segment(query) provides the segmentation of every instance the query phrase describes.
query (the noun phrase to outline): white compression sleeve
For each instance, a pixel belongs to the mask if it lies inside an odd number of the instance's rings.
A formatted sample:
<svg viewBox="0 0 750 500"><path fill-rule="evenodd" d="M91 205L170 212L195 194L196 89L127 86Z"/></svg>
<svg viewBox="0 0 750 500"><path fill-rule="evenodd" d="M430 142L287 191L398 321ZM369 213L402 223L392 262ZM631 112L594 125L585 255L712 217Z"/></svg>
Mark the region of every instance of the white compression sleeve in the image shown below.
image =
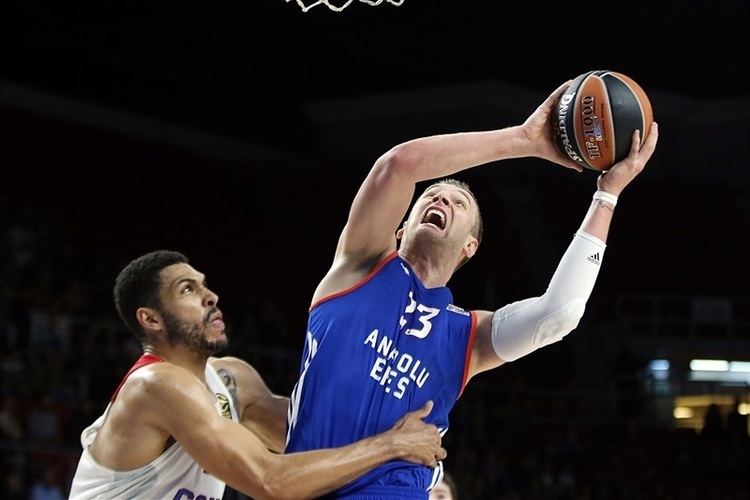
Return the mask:
<svg viewBox="0 0 750 500"><path fill-rule="evenodd" d="M539 348L560 340L577 326L584 312L586 303L594 287L606 245L603 241L579 230L563 256L543 296L531 298L509 304L495 312L492 321L492 344L497 355L504 361L513 361L534 351Z"/></svg>

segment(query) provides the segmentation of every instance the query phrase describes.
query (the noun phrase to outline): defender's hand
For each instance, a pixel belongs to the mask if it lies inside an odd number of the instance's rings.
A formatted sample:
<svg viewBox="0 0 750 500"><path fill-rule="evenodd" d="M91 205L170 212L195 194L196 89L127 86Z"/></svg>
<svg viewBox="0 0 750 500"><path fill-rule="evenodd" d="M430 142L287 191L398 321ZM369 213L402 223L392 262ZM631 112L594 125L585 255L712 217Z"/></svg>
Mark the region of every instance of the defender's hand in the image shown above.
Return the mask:
<svg viewBox="0 0 750 500"><path fill-rule="evenodd" d="M658 140L659 132L657 123L653 122L648 136L641 148L640 134L637 129L633 132L631 148L626 158L612 166L609 170L605 171L597 180L597 185L598 189L619 197L622 191L644 168L654 151Z"/></svg>
<svg viewBox="0 0 750 500"><path fill-rule="evenodd" d="M582 167L572 160L555 145L553 112L557 101L571 83L570 79L556 89L527 119L521 127L525 137L529 142L531 152L530 156L542 158L579 172L584 171Z"/></svg>
<svg viewBox="0 0 750 500"><path fill-rule="evenodd" d="M438 460L444 459L447 455L446 450L441 447L441 437L436 426L422 421L430 412L433 406L432 401L428 401L423 407L418 410L408 413L398 420L389 432L392 434L393 442L403 450L402 458L408 461L432 467L436 466Z"/></svg>

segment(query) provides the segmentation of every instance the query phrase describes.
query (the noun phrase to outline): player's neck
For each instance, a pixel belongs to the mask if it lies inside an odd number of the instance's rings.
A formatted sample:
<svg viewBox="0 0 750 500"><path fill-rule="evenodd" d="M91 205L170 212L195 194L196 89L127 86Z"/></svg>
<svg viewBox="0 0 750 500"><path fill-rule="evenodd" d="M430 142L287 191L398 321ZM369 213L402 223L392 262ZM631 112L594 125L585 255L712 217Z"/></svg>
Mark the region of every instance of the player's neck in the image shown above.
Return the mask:
<svg viewBox="0 0 750 500"><path fill-rule="evenodd" d="M438 252L421 252L412 248L399 250L399 256L408 263L422 284L427 288L445 287L453 273L454 266L449 260L447 255L442 255Z"/></svg>
<svg viewBox="0 0 750 500"><path fill-rule="evenodd" d="M184 346L180 345L174 346L155 345L144 345L144 353L152 354L160 357L165 361L183 367L195 375L200 380L205 380L205 369L207 361L207 357L197 354Z"/></svg>

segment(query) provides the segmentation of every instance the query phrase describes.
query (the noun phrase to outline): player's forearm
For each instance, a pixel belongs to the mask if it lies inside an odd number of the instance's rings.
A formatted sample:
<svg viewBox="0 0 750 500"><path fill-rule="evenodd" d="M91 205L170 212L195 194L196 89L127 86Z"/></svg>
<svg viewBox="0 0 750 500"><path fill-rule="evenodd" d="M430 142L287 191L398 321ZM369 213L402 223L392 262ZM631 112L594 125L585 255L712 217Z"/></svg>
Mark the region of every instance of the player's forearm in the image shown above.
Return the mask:
<svg viewBox="0 0 750 500"><path fill-rule="evenodd" d="M580 230L606 243L608 234L612 219L614 210L614 205L606 201L594 199L591 204L585 217L580 227Z"/></svg>
<svg viewBox="0 0 750 500"><path fill-rule="evenodd" d="M353 481L369 470L390 460L400 458L403 454L400 448L388 432L377 436L365 439L344 447L278 456L273 469L266 475L268 488L272 498L309 498L316 497L339 488Z"/></svg>
<svg viewBox="0 0 750 500"><path fill-rule="evenodd" d="M492 346L498 358L504 361L513 361L532 352L541 347L560 340L577 327L596 281L606 247L605 243L612 216L614 204L598 199L594 199L578 232L564 254L544 294L540 297L531 298L507 305L494 313L491 325ZM476 365L478 371L494 366L499 363L485 360L487 351L480 353L480 359Z"/></svg>
<svg viewBox="0 0 750 500"><path fill-rule="evenodd" d="M396 442L391 432L386 432L344 447L281 455L268 452L260 442L244 430L238 432L234 425L225 425L224 432L212 433L223 437L213 442L200 440L213 445L194 454L205 470L237 490L259 500L266 499L289 499L312 498L319 496L348 484L369 470L388 461L406 456L406 450Z"/></svg>
<svg viewBox="0 0 750 500"><path fill-rule="evenodd" d="M503 129L488 131L447 134L425 137L402 143L393 149L394 165L409 175L412 181L416 182L443 177L476 166L500 160L528 156L532 153L530 144L520 127L509 127Z"/></svg>

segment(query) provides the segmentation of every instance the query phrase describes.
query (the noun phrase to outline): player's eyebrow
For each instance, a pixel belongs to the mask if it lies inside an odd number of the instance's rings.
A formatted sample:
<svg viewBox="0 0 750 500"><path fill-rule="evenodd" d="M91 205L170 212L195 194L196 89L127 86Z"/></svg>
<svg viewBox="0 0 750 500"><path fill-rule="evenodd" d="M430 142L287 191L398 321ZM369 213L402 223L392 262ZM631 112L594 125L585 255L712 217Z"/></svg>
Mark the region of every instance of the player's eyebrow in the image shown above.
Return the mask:
<svg viewBox="0 0 750 500"><path fill-rule="evenodd" d="M200 283L196 278L188 276L184 276L175 278L171 284L170 288L174 289L178 287L181 283L197 284L201 284L202 286L206 286L206 278L204 275L200 275Z"/></svg>
<svg viewBox="0 0 750 500"><path fill-rule="evenodd" d="M472 201L472 196L471 196L467 193L465 189L461 188L462 187L455 186L457 189L454 191L464 196L469 203L473 202ZM424 192L423 197L434 195L434 192L437 187L437 185L428 189Z"/></svg>
<svg viewBox="0 0 750 500"><path fill-rule="evenodd" d="M471 196L469 196L463 189L456 191L459 193L465 198L469 205L470 204L472 203Z"/></svg>

